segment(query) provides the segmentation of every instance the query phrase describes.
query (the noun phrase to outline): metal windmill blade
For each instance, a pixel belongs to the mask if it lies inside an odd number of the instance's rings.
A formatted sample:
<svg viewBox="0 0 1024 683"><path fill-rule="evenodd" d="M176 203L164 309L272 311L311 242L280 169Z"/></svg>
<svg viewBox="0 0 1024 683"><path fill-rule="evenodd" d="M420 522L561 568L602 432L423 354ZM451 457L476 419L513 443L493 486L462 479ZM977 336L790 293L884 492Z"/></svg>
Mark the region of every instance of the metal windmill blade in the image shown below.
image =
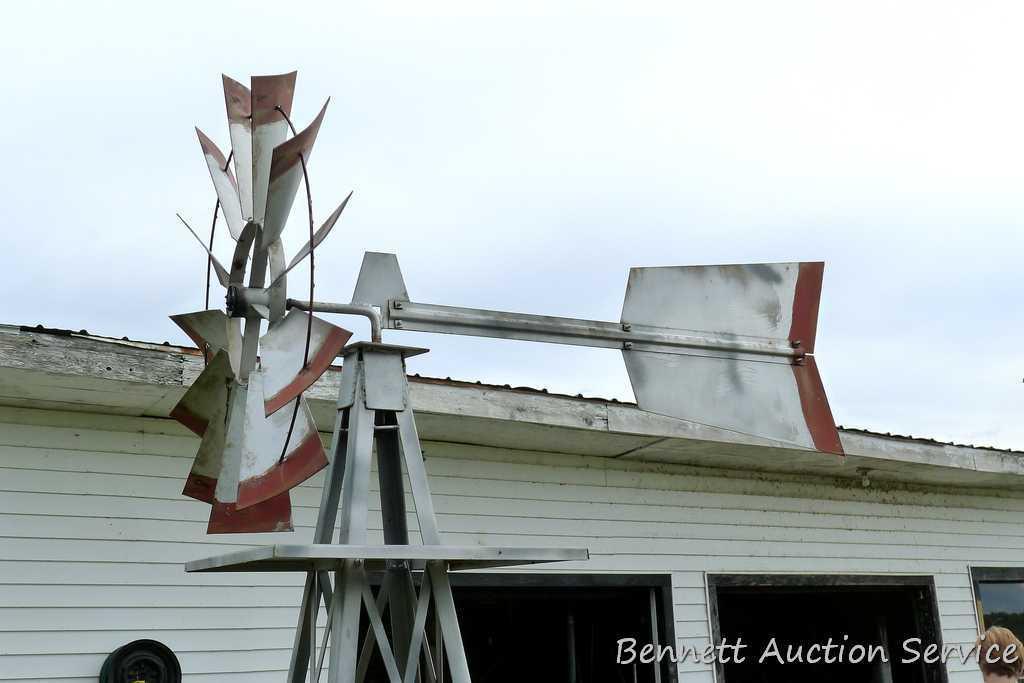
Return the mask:
<svg viewBox="0 0 1024 683"><path fill-rule="evenodd" d="M234 167L211 139L197 129L200 145L230 233L236 244L229 268L222 264L194 231L190 230L207 253L221 283L228 291L226 311L206 310L171 317L205 353L209 363L171 414L202 438L183 494L212 504L209 533L278 531L291 528L291 511L288 491L327 465L327 459L302 392L319 379L350 338L352 333L299 310L287 312L287 274L329 234L347 203L347 197L289 263L280 238L327 105L307 129L289 138L295 72L284 75L253 77L250 88L225 76L223 82Z"/></svg>

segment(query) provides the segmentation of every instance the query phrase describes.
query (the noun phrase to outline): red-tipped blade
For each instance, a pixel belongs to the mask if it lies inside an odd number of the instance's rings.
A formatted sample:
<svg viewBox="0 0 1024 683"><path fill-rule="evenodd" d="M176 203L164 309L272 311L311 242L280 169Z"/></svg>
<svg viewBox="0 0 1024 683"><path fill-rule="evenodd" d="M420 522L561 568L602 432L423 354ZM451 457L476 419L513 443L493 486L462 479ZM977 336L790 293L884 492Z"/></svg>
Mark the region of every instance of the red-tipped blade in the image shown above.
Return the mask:
<svg viewBox="0 0 1024 683"><path fill-rule="evenodd" d="M252 135L251 112L251 94L248 87L224 75L222 79L232 148L232 155L237 181L241 215L246 221L253 218L252 199Z"/></svg>
<svg viewBox="0 0 1024 683"><path fill-rule="evenodd" d="M295 399L302 392L313 384L327 369L350 338L352 333L313 316L310 340L308 365L304 365L305 344L309 314L293 308L283 319L271 327L260 341L261 364L266 415L272 414Z"/></svg>
<svg viewBox="0 0 1024 683"><path fill-rule="evenodd" d="M228 166L226 158L216 144L199 129L195 128L197 133L218 199L230 233L233 239L238 240L245 222L242 216L237 184L234 175Z"/></svg>
<svg viewBox="0 0 1024 683"><path fill-rule="evenodd" d="M228 353L232 370L237 373L242 343L239 319L230 318L221 310L205 310L191 313L169 316L196 344L199 349L204 351L208 348L213 355L222 350Z"/></svg>
<svg viewBox="0 0 1024 683"><path fill-rule="evenodd" d="M287 74L252 77L251 83L252 169L252 199L253 221L264 225L264 219L271 164L274 149L286 140L289 132L289 126L281 111L290 116L296 77L296 71ZM266 244L274 240L266 238Z"/></svg>
<svg viewBox="0 0 1024 683"><path fill-rule="evenodd" d="M290 497L287 492L263 502L243 509L237 508L236 504L215 502L212 507L207 530L207 534L236 533L262 533L293 531Z"/></svg>
<svg viewBox="0 0 1024 683"><path fill-rule="evenodd" d="M264 225L264 238L269 244L280 236L289 215L299 184L303 177L302 160L308 165L314 142L326 111L326 102L318 115L309 126L274 149L269 174Z"/></svg>
<svg viewBox="0 0 1024 683"><path fill-rule="evenodd" d="M214 503L216 486L221 474L226 437L226 422L231 392L235 386L230 369L227 365L226 354L220 352L214 359L171 414L184 423L181 414L185 414L187 420L193 424L189 427L202 428L202 439L183 489L183 495L208 503ZM194 391L202 392L192 400L188 395Z"/></svg>
<svg viewBox="0 0 1024 683"><path fill-rule="evenodd" d="M222 417L227 400L228 382L232 379L233 374L227 352L220 349L180 400L171 411L170 416L178 421L199 436L203 436L211 419L219 413Z"/></svg>
<svg viewBox="0 0 1024 683"><path fill-rule="evenodd" d="M238 509L237 496L242 449L241 444L245 437L244 416L248 392L245 386L233 384L230 394L223 437L219 450L213 451L218 459L219 471L210 500L212 507L207 533L256 533L286 531L292 530L290 498L286 493L243 509ZM215 430L208 429L205 438Z"/></svg>
<svg viewBox="0 0 1024 683"><path fill-rule="evenodd" d="M262 387L263 379L261 371L256 370L250 376L239 476L237 504L239 510L263 502L295 487L326 466L328 462L314 422L306 402L303 398L296 399L299 403L266 417L264 412ZM293 412L295 417L292 425Z"/></svg>

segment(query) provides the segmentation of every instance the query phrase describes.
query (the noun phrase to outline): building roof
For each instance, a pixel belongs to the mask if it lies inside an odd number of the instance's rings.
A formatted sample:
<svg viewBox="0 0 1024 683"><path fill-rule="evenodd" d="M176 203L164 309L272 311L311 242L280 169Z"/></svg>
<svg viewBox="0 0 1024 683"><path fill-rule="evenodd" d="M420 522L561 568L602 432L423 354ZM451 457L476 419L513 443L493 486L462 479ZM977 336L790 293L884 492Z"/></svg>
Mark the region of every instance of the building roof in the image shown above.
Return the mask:
<svg viewBox="0 0 1024 683"><path fill-rule="evenodd" d="M546 390L413 375L409 380L422 439L500 448L594 456L675 465L848 478L860 483L866 473L869 481L1024 489L1024 452L962 445L841 427L840 436L847 455L842 458L709 426L649 413L626 401L551 393ZM201 356L196 348L97 336L87 332L23 326L0 326L0 405L164 417L203 368ZM321 430L331 430L340 368L332 368L306 394Z"/></svg>

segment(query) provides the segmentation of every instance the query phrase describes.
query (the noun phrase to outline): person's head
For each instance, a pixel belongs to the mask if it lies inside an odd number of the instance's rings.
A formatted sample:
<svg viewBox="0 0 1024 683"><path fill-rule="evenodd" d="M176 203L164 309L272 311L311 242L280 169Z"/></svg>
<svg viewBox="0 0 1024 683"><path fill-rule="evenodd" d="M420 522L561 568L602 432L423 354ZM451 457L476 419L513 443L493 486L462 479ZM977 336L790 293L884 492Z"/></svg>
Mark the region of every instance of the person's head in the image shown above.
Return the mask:
<svg viewBox="0 0 1024 683"><path fill-rule="evenodd" d="M979 649L978 654L980 667L984 676L1003 677L1014 679L1024 677L1024 646L1011 630L1002 627L994 626L987 629L978 640Z"/></svg>

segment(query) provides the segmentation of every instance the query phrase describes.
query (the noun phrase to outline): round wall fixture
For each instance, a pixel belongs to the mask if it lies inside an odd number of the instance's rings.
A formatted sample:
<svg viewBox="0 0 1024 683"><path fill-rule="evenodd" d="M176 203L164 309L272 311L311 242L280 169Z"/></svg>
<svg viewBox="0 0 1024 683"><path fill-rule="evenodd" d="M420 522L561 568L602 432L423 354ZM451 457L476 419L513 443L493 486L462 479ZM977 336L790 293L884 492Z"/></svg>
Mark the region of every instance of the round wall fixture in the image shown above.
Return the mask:
<svg viewBox="0 0 1024 683"><path fill-rule="evenodd" d="M115 650L106 658L100 673L100 683L180 683L182 679L180 665L175 655L168 647L157 641L144 639L131 642Z"/></svg>

